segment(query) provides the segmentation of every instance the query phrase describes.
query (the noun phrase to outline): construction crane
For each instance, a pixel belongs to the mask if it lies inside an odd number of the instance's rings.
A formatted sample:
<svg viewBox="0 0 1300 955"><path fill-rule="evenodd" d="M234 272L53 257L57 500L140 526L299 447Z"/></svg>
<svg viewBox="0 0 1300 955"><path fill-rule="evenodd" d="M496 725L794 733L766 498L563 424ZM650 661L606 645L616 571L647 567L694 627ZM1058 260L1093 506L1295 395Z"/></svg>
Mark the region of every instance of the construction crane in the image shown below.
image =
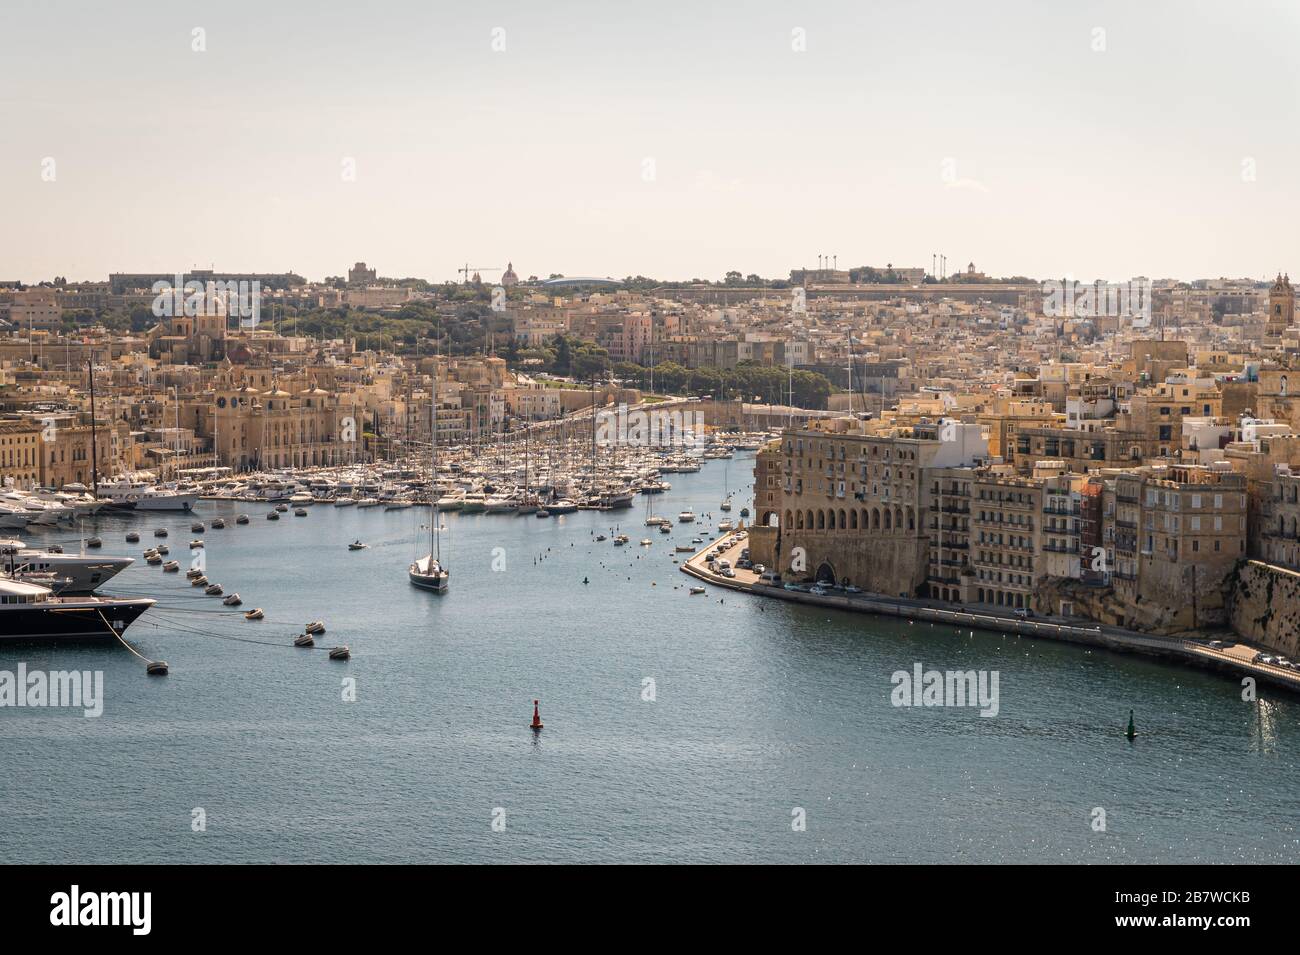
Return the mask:
<svg viewBox="0 0 1300 955"><path fill-rule="evenodd" d="M481 273L485 271L490 272L500 272L503 270L498 267L471 267L466 264L463 268L456 270L463 275L463 280L464 284L469 284L471 274Z"/></svg>

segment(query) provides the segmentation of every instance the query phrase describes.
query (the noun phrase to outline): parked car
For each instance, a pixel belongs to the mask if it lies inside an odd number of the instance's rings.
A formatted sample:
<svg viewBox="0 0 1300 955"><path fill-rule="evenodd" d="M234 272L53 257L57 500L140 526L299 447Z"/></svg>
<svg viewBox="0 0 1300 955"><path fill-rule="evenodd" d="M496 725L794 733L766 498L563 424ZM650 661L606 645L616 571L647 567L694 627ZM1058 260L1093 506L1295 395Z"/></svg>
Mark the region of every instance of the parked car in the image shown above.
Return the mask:
<svg viewBox="0 0 1300 955"><path fill-rule="evenodd" d="M816 595L827 595L828 591L822 585L815 585L808 589L809 593Z"/></svg>
<svg viewBox="0 0 1300 955"><path fill-rule="evenodd" d="M1026 619L1033 617L1033 612L1028 608L1016 608L1013 613L1017 618Z"/></svg>
<svg viewBox="0 0 1300 955"><path fill-rule="evenodd" d="M764 564L754 564L752 570L758 575L766 581L766 578L771 577L775 580L779 580L779 574L769 574Z"/></svg>

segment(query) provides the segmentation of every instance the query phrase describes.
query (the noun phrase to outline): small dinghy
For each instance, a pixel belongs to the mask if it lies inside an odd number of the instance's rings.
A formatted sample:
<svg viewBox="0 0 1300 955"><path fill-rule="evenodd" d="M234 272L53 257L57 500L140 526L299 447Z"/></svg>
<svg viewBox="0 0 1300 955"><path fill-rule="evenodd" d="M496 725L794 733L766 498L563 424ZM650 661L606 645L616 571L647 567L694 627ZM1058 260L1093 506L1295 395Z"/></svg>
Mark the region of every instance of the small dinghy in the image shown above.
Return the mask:
<svg viewBox="0 0 1300 955"><path fill-rule="evenodd" d="M255 608L244 613L245 619L251 621L262 620L264 617L264 611L260 608Z"/></svg>
<svg viewBox="0 0 1300 955"><path fill-rule="evenodd" d="M249 523L249 518L247 514L242 514L236 517L236 523L238 524L245 525Z"/></svg>
<svg viewBox="0 0 1300 955"><path fill-rule="evenodd" d="M223 587L219 584L214 583L208 585L205 589L205 595L212 596L221 596L223 593Z"/></svg>
<svg viewBox="0 0 1300 955"><path fill-rule="evenodd" d="M86 542L86 546L89 548L98 548L102 547L102 539L96 536L89 538Z"/></svg>
<svg viewBox="0 0 1300 955"><path fill-rule="evenodd" d="M276 511L281 513L286 512L290 509L287 504L278 504L275 508Z"/></svg>
<svg viewBox="0 0 1300 955"><path fill-rule="evenodd" d="M607 540L607 536L603 534L596 536L595 541L598 542L603 542Z"/></svg>
<svg viewBox="0 0 1300 955"><path fill-rule="evenodd" d="M652 541L649 539L642 539L640 542L640 546L652 546Z"/></svg>
<svg viewBox="0 0 1300 955"><path fill-rule="evenodd" d="M348 544L348 549L351 551L359 551L367 548L367 545L358 540Z"/></svg>
<svg viewBox="0 0 1300 955"><path fill-rule="evenodd" d="M344 646L334 647L329 650L329 660L346 661L350 659L350 650L345 644Z"/></svg>
<svg viewBox="0 0 1300 955"><path fill-rule="evenodd" d="M704 587L697 587L690 587L689 590L690 595L698 595L703 594L706 592Z"/></svg>
<svg viewBox="0 0 1300 955"><path fill-rule="evenodd" d="M315 643L314 639L311 635L304 633L295 637L294 642L294 647L305 648L309 648L314 647Z"/></svg>
<svg viewBox="0 0 1300 955"><path fill-rule="evenodd" d="M156 528L153 533L155 537L164 538L168 536L168 530L165 528Z"/></svg>
<svg viewBox="0 0 1300 955"><path fill-rule="evenodd" d="M206 529L204 524L201 522L194 522L191 526L191 532L197 533L202 532Z"/></svg>
<svg viewBox="0 0 1300 955"><path fill-rule="evenodd" d="M201 575L191 579L191 585L194 587L206 587L209 582L206 576Z"/></svg>
<svg viewBox="0 0 1300 955"><path fill-rule="evenodd" d="M164 564L162 568L165 572L173 573L179 571L179 563L173 560Z"/></svg>
<svg viewBox="0 0 1300 955"><path fill-rule="evenodd" d="M276 511L272 511L267 513L266 518L268 520L279 520L279 513Z"/></svg>
<svg viewBox="0 0 1300 955"><path fill-rule="evenodd" d="M186 572L187 579L193 580L203 576L203 571L196 568L192 568Z"/></svg>
<svg viewBox="0 0 1300 955"><path fill-rule="evenodd" d="M165 544L161 544L154 548L154 549L158 554L165 555L169 554L169 547Z"/></svg>
<svg viewBox="0 0 1300 955"><path fill-rule="evenodd" d="M301 507L294 510L294 516L299 517L303 517L307 516L307 510Z"/></svg>
<svg viewBox="0 0 1300 955"><path fill-rule="evenodd" d="M232 593L223 599L223 605L228 606L239 606L243 603L238 593Z"/></svg>
<svg viewBox="0 0 1300 955"><path fill-rule="evenodd" d="M316 635L323 634L326 628L322 621L312 621L305 626L306 633Z"/></svg>
<svg viewBox="0 0 1300 955"><path fill-rule="evenodd" d="M126 542L131 543L135 543L139 541L140 537L138 533L133 531L134 532L128 532L125 537Z"/></svg>
<svg viewBox="0 0 1300 955"><path fill-rule="evenodd" d="M150 565L160 565L163 561L162 556L156 553L150 553L145 556L146 563Z"/></svg>
<svg viewBox="0 0 1300 955"><path fill-rule="evenodd" d="M201 539L195 539L190 541L189 545L191 550L199 549L204 547L204 541Z"/></svg>
<svg viewBox="0 0 1300 955"><path fill-rule="evenodd" d="M223 518L216 518L211 521L210 527L213 529L223 529L227 526Z"/></svg>

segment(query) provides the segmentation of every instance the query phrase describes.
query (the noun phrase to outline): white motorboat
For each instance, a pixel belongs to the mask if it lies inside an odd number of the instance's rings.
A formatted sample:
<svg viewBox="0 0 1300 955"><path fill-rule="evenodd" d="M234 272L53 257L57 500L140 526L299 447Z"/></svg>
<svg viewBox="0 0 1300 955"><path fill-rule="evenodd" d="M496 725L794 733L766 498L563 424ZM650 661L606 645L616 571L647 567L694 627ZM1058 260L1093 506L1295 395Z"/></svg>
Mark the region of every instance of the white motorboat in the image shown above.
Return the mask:
<svg viewBox="0 0 1300 955"><path fill-rule="evenodd" d="M197 489L183 488L178 485L154 485L124 477L115 483L101 486L99 490L100 497L111 507L126 509L156 511L191 511L198 500L199 494Z"/></svg>

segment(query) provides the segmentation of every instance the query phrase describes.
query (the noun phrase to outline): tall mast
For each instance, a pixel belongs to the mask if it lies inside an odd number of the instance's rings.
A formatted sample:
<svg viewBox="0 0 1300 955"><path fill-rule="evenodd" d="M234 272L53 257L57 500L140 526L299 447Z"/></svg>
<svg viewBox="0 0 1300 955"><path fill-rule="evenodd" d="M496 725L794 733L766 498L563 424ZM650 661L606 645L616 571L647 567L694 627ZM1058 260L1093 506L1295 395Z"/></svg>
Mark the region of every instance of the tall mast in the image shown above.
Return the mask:
<svg viewBox="0 0 1300 955"><path fill-rule="evenodd" d="M847 349L848 361L847 367L848 373L848 413L851 418L853 414L853 380L852 376L853 368L852 343L852 335L850 330L848 337L848 345Z"/></svg>
<svg viewBox="0 0 1300 955"><path fill-rule="evenodd" d="M439 524L438 493L436 481L436 428L437 424L436 411L436 362L433 375L431 390L431 464L430 487L431 499L433 505L431 527L432 546L435 560L440 564L440 547ZM434 569L430 568L431 574Z"/></svg>
<svg viewBox="0 0 1300 955"><path fill-rule="evenodd" d="M92 349L88 364L89 380L92 440L92 496L97 497L98 478L97 463L96 405L95 400L94 361Z"/></svg>

